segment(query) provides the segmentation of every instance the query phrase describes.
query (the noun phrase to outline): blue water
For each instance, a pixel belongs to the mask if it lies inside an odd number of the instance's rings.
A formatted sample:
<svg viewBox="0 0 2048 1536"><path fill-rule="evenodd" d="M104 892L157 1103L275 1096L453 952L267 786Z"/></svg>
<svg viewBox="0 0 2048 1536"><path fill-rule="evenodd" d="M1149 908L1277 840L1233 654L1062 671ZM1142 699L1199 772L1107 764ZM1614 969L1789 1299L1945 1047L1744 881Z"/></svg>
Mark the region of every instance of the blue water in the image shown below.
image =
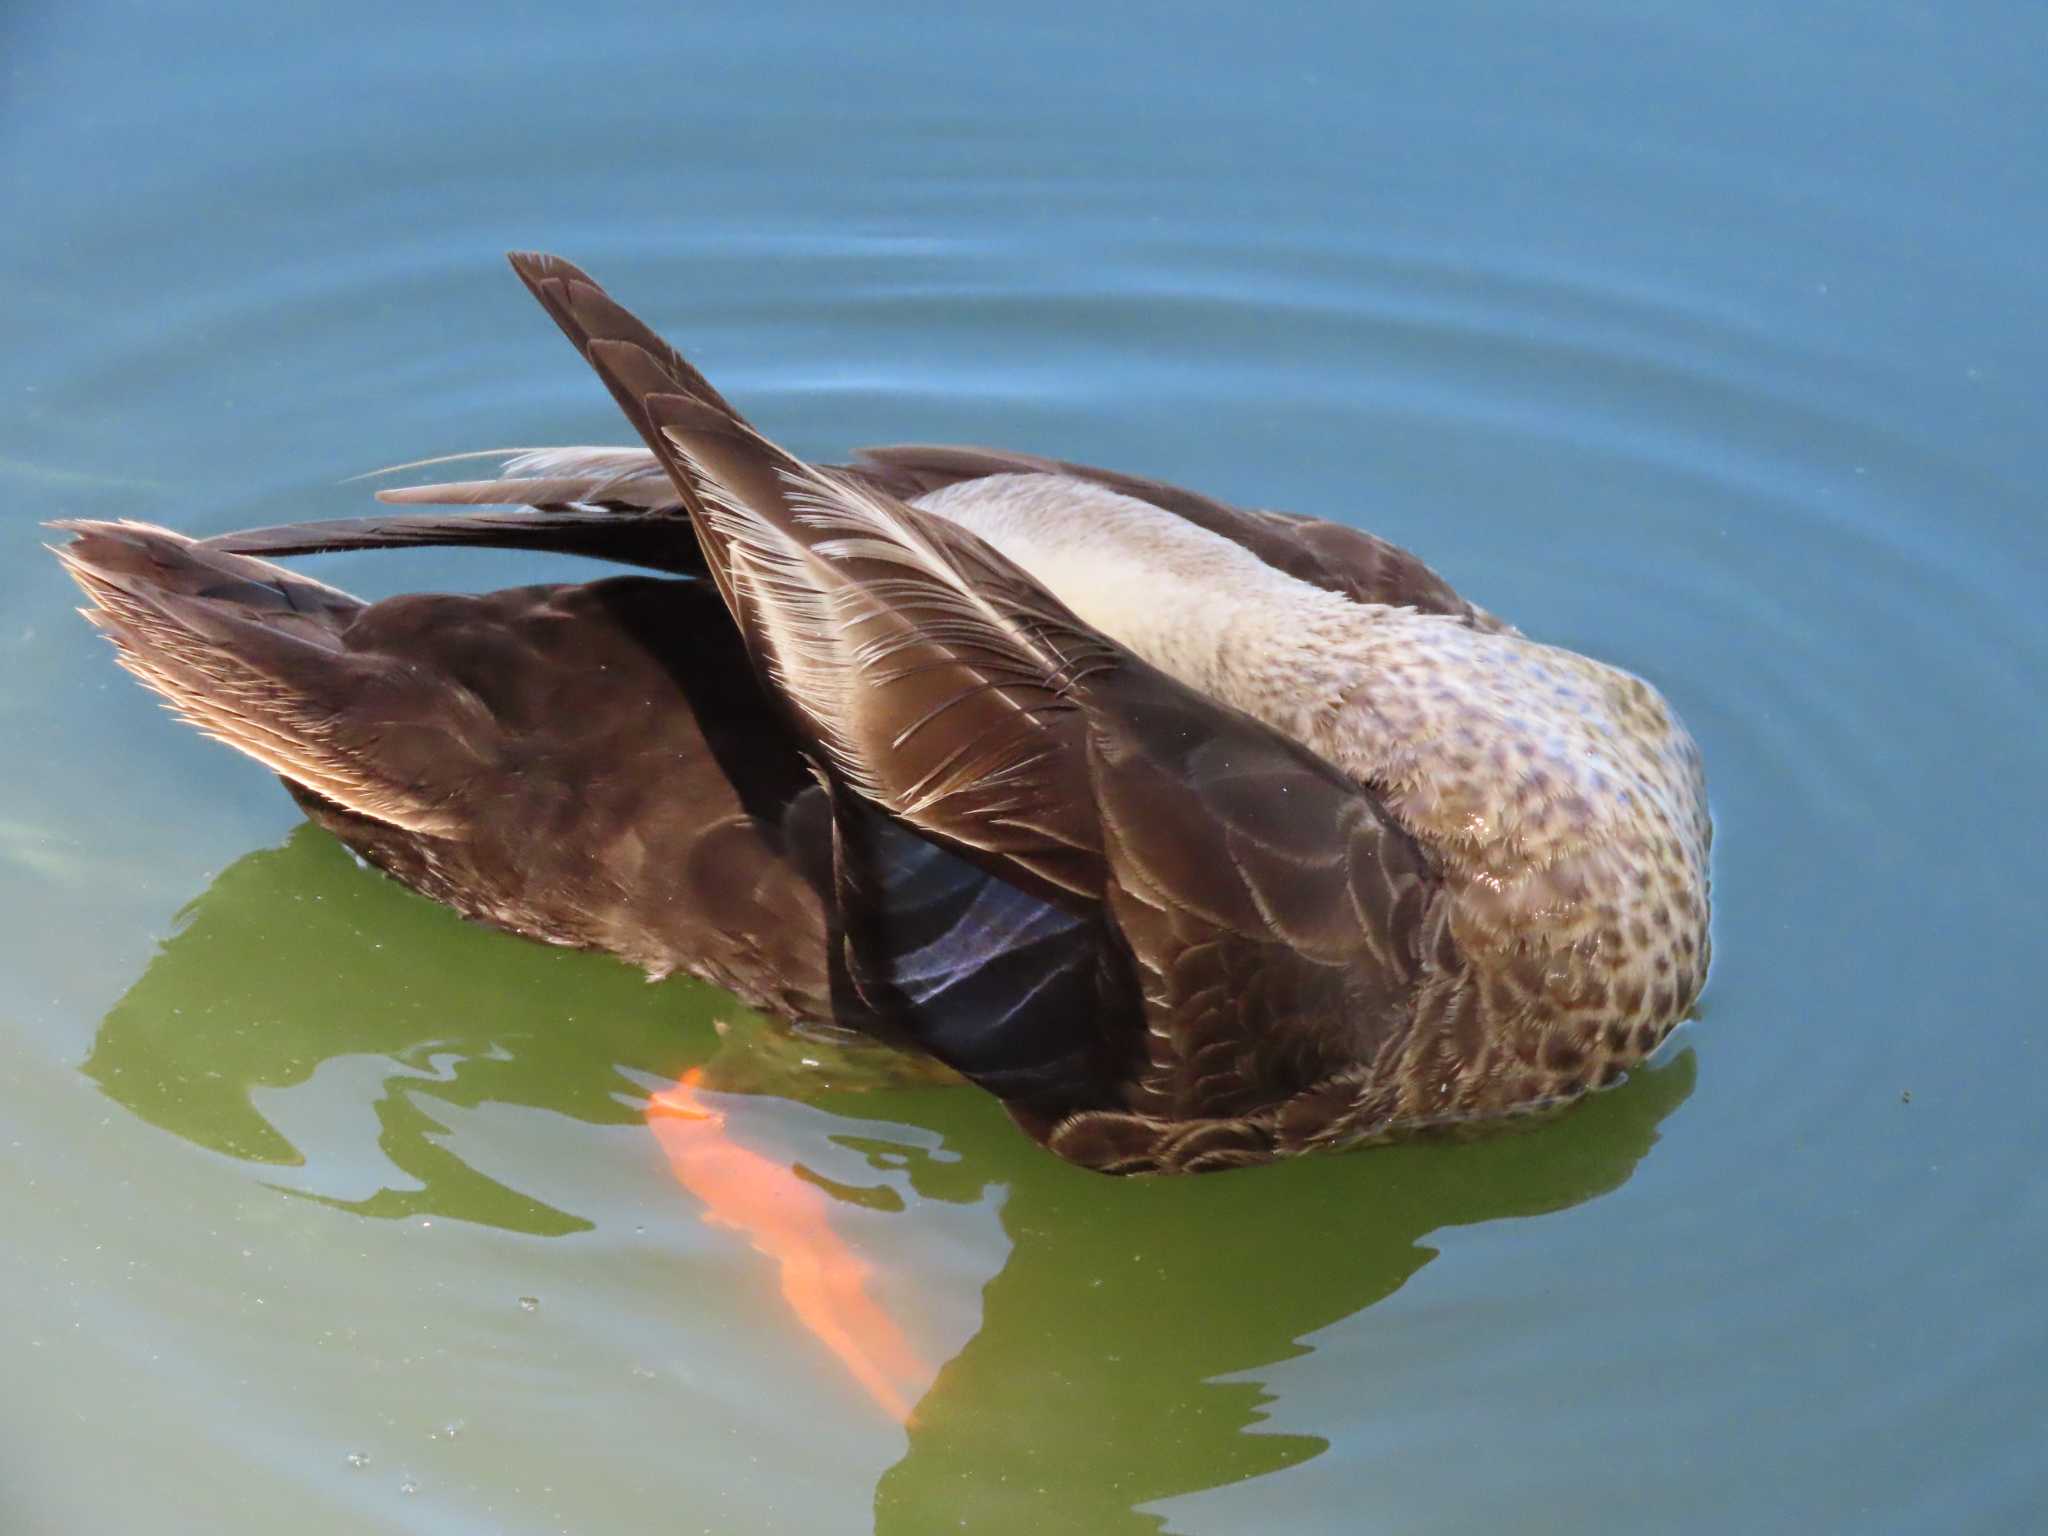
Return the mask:
<svg viewBox="0 0 2048 1536"><path fill-rule="evenodd" d="M2048 227L2048 12L2034 4L1551 4L870 6L302 7L12 0L0 13L0 656L0 1529L249 1531L2022 1531L2048 1510L2048 1195L2043 1195L2042 820ZM988 442L1132 468L1238 500L1352 521L1415 548L1479 603L1657 682L1702 741L1717 819L1715 965L1697 1022L1630 1084L1542 1127L1183 1183L1115 1184L1055 1164L971 1090L900 1082L858 1058L811 1067L718 994L467 928L353 865L252 766L171 721L113 667L36 538L48 516L137 517L196 532L362 511L361 470L458 448L622 439L615 409L501 265L511 246L555 249L595 271L783 443L818 458L901 438ZM733 1084L732 1135L814 1181L934 1375L908 1427L881 1414L782 1303L771 1266L675 1185L640 1114L648 1092L707 1059ZM431 553L320 561L321 576L366 594L552 579L591 568L518 555Z"/></svg>

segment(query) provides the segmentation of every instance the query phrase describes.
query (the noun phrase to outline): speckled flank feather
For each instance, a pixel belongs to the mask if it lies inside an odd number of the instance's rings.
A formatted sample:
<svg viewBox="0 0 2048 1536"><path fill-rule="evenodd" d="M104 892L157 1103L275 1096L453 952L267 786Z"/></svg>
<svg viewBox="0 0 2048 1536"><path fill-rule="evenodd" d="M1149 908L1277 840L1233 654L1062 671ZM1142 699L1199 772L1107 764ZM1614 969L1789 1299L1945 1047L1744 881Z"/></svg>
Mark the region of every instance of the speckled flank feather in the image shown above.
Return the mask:
<svg viewBox="0 0 2048 1536"><path fill-rule="evenodd" d="M1208 1171L1562 1102L1641 1062L1691 1006L1706 975L1709 828L1698 751L1655 689L1619 670L1522 637L1403 550L1337 524L1238 508L1141 477L997 450L907 446L817 468L762 438L691 366L567 262L517 256L518 273L602 378L646 446L523 451L490 478L384 493L397 504L514 509L391 514L194 541L140 525L82 524L63 556L131 669L189 719L284 775L310 813L393 875L477 918L715 980L793 1019L844 1023L932 1053L1002 1097L1022 1126L1061 1155L1107 1172ZM493 544L595 555L691 576L364 604L250 556L415 544Z"/></svg>

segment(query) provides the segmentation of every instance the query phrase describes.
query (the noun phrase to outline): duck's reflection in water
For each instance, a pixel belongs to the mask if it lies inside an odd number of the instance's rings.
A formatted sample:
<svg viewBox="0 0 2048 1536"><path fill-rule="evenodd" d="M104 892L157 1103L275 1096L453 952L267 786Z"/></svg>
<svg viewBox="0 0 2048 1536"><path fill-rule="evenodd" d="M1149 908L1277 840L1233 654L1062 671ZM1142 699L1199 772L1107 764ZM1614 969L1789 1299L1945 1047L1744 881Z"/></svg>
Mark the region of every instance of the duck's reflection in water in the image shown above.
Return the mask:
<svg viewBox="0 0 2048 1536"><path fill-rule="evenodd" d="M1017 1165L1003 1217L1014 1249L985 1292L981 1330L947 1363L913 1413L907 1455L881 1479L876 1498L878 1530L938 1529L937 1513L950 1510L966 1529L1156 1531L1164 1522L1133 1507L1283 1469L1323 1452L1325 1439L1265 1431L1260 1370L1309 1352L1304 1338L1391 1295L1437 1254L1423 1239L1446 1228L1561 1210L1621 1186L1657 1139L1658 1125L1692 1093L1697 1065L1689 1049L1547 1123L1209 1177L1113 1183L1055 1165Z"/></svg>
<svg viewBox="0 0 2048 1536"><path fill-rule="evenodd" d="M247 1159L288 1167L300 1154L252 1102L342 1056L390 1057L401 1069L366 1091L382 1152L415 1186L312 1195L370 1216L442 1214L544 1236L588 1229L588 1219L485 1176L448 1149L426 1104L535 1106L601 1125L646 1119L698 1214L773 1260L794 1315L908 1434L907 1454L882 1476L874 1498L879 1529L984 1528L1027 1520L1058 1530L1157 1530L1159 1521L1133 1507L1277 1470L1320 1453L1322 1439L1262 1432L1260 1369L1306 1352L1302 1339L1390 1295L1434 1255L1422 1240L1434 1230L1566 1208L1625 1182L1695 1080L1689 1051L1543 1125L1206 1177L1120 1181L1068 1167L1015 1135L993 1107L963 1136L960 1104L981 1104L968 1090L860 1095L840 1091L899 1077L901 1058L753 1037L721 1054L713 1016L731 1013L715 993L686 984L650 987L627 968L486 934L360 869L325 835L305 826L279 848L245 856L188 907L155 962L106 1018L84 1068L118 1103L188 1140ZM877 1203L749 1134L738 1088L816 1099L849 1113L886 1112L942 1133L945 1151L834 1135L833 1168L861 1155L918 1201L998 1202L1011 1253L983 1293L980 1329L948 1362L920 1358L918 1318L890 1315L917 1287L872 1240L849 1241L841 1200ZM631 1083L676 1085L634 1103Z"/></svg>

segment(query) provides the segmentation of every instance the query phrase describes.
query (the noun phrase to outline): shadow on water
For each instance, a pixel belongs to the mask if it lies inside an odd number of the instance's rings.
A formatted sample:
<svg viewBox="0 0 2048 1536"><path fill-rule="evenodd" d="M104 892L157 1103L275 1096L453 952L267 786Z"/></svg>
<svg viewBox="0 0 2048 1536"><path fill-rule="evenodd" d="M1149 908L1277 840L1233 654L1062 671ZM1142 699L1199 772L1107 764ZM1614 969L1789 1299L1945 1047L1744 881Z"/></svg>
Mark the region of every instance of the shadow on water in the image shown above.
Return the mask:
<svg viewBox="0 0 2048 1536"><path fill-rule="evenodd" d="M261 1112L266 1091L298 1085L339 1057L377 1058L378 1149L417 1187L383 1187L360 1199L311 1196L374 1217L438 1214L541 1236L588 1230L591 1222L484 1176L442 1144L434 1106L537 1106L598 1125L640 1122L647 1084L707 1060L724 1091L766 1091L936 1133L940 1150L838 1133L812 1162L873 1165L922 1201L998 1203L1011 1251L982 1296L981 1327L924 1390L908 1424L908 1451L876 1486L876 1528L890 1532L967 1528L1154 1531L1164 1523L1141 1506L1294 1466L1328 1447L1319 1436L1262 1432L1263 1369L1311 1350L1305 1338L1388 1297L1436 1255L1423 1239L1440 1229L1561 1210L1619 1187L1656 1142L1659 1124L1691 1094L1697 1068L1689 1051L1547 1124L1210 1178L1117 1182L1073 1169L1030 1147L979 1094L889 1085L902 1075L889 1053L800 1046L814 1066L780 1072L775 1054L790 1047L719 993L687 982L650 986L626 967L481 931L364 870L324 834L302 826L281 846L241 858L188 906L154 962L104 1020L84 1069L112 1098L149 1122L208 1149L286 1170L303 1155ZM862 1197L798 1165L797 1175L843 1200Z"/></svg>

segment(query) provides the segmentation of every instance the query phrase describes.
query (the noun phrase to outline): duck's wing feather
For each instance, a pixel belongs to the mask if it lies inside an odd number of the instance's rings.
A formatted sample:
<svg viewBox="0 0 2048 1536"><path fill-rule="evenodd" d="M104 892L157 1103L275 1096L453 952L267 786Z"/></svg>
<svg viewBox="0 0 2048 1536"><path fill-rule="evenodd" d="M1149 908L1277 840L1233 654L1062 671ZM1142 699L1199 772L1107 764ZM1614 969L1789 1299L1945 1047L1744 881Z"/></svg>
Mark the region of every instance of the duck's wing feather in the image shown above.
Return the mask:
<svg viewBox="0 0 2048 1536"><path fill-rule="evenodd" d="M379 490L378 500L402 506L463 506L481 509L460 514L409 512L267 526L216 536L209 547L233 554L279 557L398 547L471 546L567 553L680 574L701 575L706 571L690 524L667 474L653 454L638 448L573 447L513 452L497 477Z"/></svg>
<svg viewBox="0 0 2048 1536"><path fill-rule="evenodd" d="M1143 1062L1125 1095L1123 1113L1073 1115L1050 1132L1047 1144L1071 1160L1111 1170L1198 1169L1261 1161L1382 1118L1393 1106L1370 1103L1353 1087L1401 1046L1412 1024L1416 991L1443 955L1435 940L1444 907L1437 869L1371 794L1259 722L1221 707L1135 661L1091 689L1090 778L1108 869L1104 903L1131 956L1146 1015Z"/></svg>
<svg viewBox="0 0 2048 1536"><path fill-rule="evenodd" d="M394 466L373 475L483 457L503 456L500 474L488 478L379 489L377 499L390 504L517 506L556 509L583 506L619 512L662 512L681 518L682 510L674 487L655 455L642 447L573 446L477 452Z"/></svg>
<svg viewBox="0 0 2048 1536"><path fill-rule="evenodd" d="M1047 899L906 827L828 778L832 823L834 945L831 958L841 1021L937 1057L999 1097L1042 1140L1048 1127L1079 1107L1115 1103L1136 1056L1128 1022L1137 1016L1131 969L1101 914Z"/></svg>
<svg viewBox="0 0 2048 1536"><path fill-rule="evenodd" d="M1284 1105L1388 1049L1407 1022L1439 888L1430 862L1368 792L1257 722L1200 697L1086 627L1019 569L966 531L917 512L858 478L808 465L763 439L579 270L549 257L514 257L522 277L628 410L675 481L711 570L763 680L781 697L842 807L834 819L850 910L909 911L919 882L908 835L1007 888L1003 919L1090 957L1091 1047L1035 1085L1019 1116L1076 1160L1127 1169L1271 1156L1286 1135ZM1040 1032L1073 1030L1072 1000L1010 1013L972 1061L948 1042L948 1026L913 1007L904 1024L923 1044L997 1090L1008 1057L1047 1058ZM848 916L854 980L911 993L914 924L887 920L856 933ZM1214 1144L1181 1135L1192 1120L1213 1122ZM878 842L890 876L862 870Z"/></svg>
<svg viewBox="0 0 2048 1536"><path fill-rule="evenodd" d="M206 542L220 552L270 558L387 548L469 546L571 554L685 575L704 575L705 568L693 531L671 495L672 512L663 514L578 504L529 510L492 509L456 515L409 513L274 525L219 535Z"/></svg>
<svg viewBox="0 0 2048 1536"><path fill-rule="evenodd" d="M1078 751L1085 726L1071 685L1120 652L1079 624L1029 577L973 537L797 459L760 436L664 343L571 264L546 256L518 255L514 268L626 409L674 480L715 580L762 678L787 704L821 762L869 801L919 832L1000 864L1007 875L1056 900L1083 900L1101 886Z"/></svg>

